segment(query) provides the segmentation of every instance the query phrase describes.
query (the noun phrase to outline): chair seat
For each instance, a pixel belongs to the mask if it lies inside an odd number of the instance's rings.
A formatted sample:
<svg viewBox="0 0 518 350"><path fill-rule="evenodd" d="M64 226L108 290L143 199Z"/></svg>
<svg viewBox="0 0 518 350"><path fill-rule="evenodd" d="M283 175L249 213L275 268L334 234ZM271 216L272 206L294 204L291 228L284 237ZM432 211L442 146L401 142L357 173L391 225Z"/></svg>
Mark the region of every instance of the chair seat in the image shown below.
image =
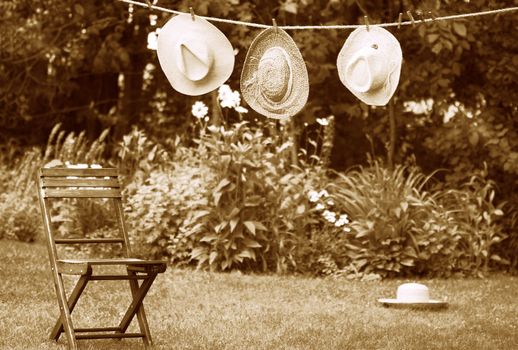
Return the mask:
<svg viewBox="0 0 518 350"><path fill-rule="evenodd" d="M166 262L159 260L147 260L135 258L115 258L111 259L65 259L57 260L58 268L61 273L72 274L86 274L92 265L123 265L129 267L142 268L142 272L152 271L154 272L161 273L166 270Z"/></svg>

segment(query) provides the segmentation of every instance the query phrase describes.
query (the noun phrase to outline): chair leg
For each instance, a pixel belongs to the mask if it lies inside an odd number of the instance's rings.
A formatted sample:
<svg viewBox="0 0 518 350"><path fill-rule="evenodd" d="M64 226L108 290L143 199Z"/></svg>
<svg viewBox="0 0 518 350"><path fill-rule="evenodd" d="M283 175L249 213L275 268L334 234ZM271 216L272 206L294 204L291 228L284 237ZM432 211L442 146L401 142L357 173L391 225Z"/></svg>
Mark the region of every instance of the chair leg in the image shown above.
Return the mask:
<svg viewBox="0 0 518 350"><path fill-rule="evenodd" d="M146 316L143 301L137 311L137 317L139 325L140 330L145 336L143 339L145 346L152 346L152 340L151 335ZM129 282L133 298L136 299L139 288L138 280L130 279ZM128 275L132 276L136 276L137 274L136 272L128 270Z"/></svg>
<svg viewBox="0 0 518 350"><path fill-rule="evenodd" d="M134 316L142 306L142 302L158 273L149 273L148 277L144 279L141 285L134 290L132 289L133 298L132 302L128 308L119 325L120 333L125 333Z"/></svg>
<svg viewBox="0 0 518 350"><path fill-rule="evenodd" d="M82 275L78 281L70 295L67 303L70 314L71 314L80 296L84 290L87 284L88 280L88 275ZM57 321L52 331L51 330L50 338L56 341L58 340L60 336L64 329L63 326L63 321L61 316Z"/></svg>
<svg viewBox="0 0 518 350"><path fill-rule="evenodd" d="M60 319L62 322L67 339L68 345L69 350L77 350L78 346L73 325L65 291L62 275L59 273L55 272L55 284L57 296L58 301L60 309Z"/></svg>

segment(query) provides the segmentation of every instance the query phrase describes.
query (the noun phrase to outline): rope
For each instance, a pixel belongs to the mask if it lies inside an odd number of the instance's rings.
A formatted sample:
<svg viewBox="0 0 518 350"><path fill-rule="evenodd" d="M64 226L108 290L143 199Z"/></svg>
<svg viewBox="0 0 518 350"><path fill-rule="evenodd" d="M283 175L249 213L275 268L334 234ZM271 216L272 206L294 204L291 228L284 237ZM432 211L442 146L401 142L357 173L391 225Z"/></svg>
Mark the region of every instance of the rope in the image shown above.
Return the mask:
<svg viewBox="0 0 518 350"><path fill-rule="evenodd" d="M417 23L424 23L438 21L443 21L496 14L510 12L518 10L518 7L511 7L501 9L462 14L431 18L406 21L375 24L371 25L382 27L392 27L399 26L414 25ZM277 27L286 30L320 30L324 29L328 30L335 29L353 29L362 27L366 24L361 24L359 25L331 25L309 26L279 26ZM214 22L226 23L266 29L271 27L271 25L267 25L255 23L212 17L195 15L198 17ZM178 11L150 4L132 0L117 0L125 3L135 5L168 13L177 14L185 14L185 12Z"/></svg>

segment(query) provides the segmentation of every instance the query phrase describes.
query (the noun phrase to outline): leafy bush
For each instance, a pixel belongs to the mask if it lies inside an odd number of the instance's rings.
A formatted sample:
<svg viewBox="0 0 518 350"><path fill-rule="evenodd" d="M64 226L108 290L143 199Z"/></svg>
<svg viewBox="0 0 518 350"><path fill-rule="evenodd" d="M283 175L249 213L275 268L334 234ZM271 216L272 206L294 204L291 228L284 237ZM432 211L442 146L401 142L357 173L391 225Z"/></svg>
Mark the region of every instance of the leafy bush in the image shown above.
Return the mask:
<svg viewBox="0 0 518 350"><path fill-rule="evenodd" d="M501 241L504 237L495 220L504 213L492 204L494 194L491 183L475 177L462 188L457 190L445 189L433 189L429 184L430 176L424 175L415 167L396 166L393 170L383 167L379 161L374 161L369 168L360 168L345 174L339 173L329 186L330 196L341 210L351 217L351 233L346 235L341 257L333 259L337 267L336 273L352 273L356 275L376 274L385 277L412 275L448 276L455 273L469 274L479 272L487 267L490 260L504 262L498 255L491 253L491 245Z"/></svg>
<svg viewBox="0 0 518 350"><path fill-rule="evenodd" d="M213 180L213 175L207 167L198 163L189 163L194 157L177 162L170 169L152 171L147 178L137 177L125 188L125 214L130 231L130 239L132 246L138 249L136 252L142 255L157 257L167 256L173 264L184 264L189 262L194 243L186 233L186 228L196 224L196 217L192 217L190 213L207 204L206 194Z"/></svg>
<svg viewBox="0 0 518 350"><path fill-rule="evenodd" d="M452 213L461 235L461 239L458 243L462 248L463 253L457 262L462 270L469 271L479 274L488 270L490 263L497 264L509 264L509 261L505 259L496 252L494 247L504 241L507 237L501 224L504 213L502 209L505 203L494 204L496 192L494 182L487 179L487 171L482 171L474 175L457 190L447 190L442 200Z"/></svg>
<svg viewBox="0 0 518 350"><path fill-rule="evenodd" d="M51 162L56 165L67 163L105 163L103 158L108 130L105 130L93 143L86 140L84 131L77 135L73 132L67 133L61 129L61 125L57 124L50 133L45 153L37 148L27 150L23 157L15 161L14 165L9 164L3 165L5 178L2 182L2 193L0 197L0 237L29 241L33 241L43 232L41 216L38 201L36 185L37 172L39 168ZM90 225L93 221L91 216L85 215L85 208L72 212L75 216L70 219L83 227Z"/></svg>
<svg viewBox="0 0 518 350"><path fill-rule="evenodd" d="M31 149L26 152L22 159L18 160L12 169L7 166L0 170L5 177L2 182L3 186L2 192L0 195L0 238L12 239L29 242L34 240L39 236L42 231L42 226L41 215L39 211L35 180L36 171L41 161L41 156L38 149Z"/></svg>
<svg viewBox="0 0 518 350"><path fill-rule="evenodd" d="M214 270L241 269L284 272L296 265L293 254L299 240L304 234L307 200L304 189L308 173L290 167L289 142L280 143L276 135L264 135L268 127L252 127L246 122L241 122L232 125L228 130L223 127L208 127L209 133L202 133L198 145L198 153L202 158L203 163L208 165L216 176L216 186L210 189L211 194L207 198L207 205L191 215L200 219L202 224L195 224L188 232L199 245L192 251L192 259L196 260L199 266L206 266Z"/></svg>

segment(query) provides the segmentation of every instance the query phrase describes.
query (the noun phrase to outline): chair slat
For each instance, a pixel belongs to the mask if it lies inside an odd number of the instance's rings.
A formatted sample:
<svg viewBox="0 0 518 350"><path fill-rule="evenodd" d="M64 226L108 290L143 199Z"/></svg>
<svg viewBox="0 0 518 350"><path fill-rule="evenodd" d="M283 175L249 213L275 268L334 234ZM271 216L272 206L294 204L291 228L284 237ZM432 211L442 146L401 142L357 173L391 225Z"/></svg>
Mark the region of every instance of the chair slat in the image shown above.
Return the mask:
<svg viewBox="0 0 518 350"><path fill-rule="evenodd" d="M114 178L105 179L103 178L98 178L92 179L88 178L74 179L60 178L54 177L52 178L46 178L42 179L42 183L44 187L108 187L119 188L120 184L118 180Z"/></svg>
<svg viewBox="0 0 518 350"><path fill-rule="evenodd" d="M62 239L64 238L60 239L55 239L55 243L58 244L88 244L93 243L91 244L100 243L124 243L124 239L120 238L94 238L90 239L86 238L76 239L70 238Z"/></svg>
<svg viewBox="0 0 518 350"><path fill-rule="evenodd" d="M114 189L64 189L48 188L42 190L42 194L44 198L121 198L120 190Z"/></svg>
<svg viewBox="0 0 518 350"><path fill-rule="evenodd" d="M117 177L118 173L117 169L113 168L102 168L98 169L86 168L79 169L73 168L41 168L41 176L58 177L75 176L79 177L98 176L110 176Z"/></svg>

